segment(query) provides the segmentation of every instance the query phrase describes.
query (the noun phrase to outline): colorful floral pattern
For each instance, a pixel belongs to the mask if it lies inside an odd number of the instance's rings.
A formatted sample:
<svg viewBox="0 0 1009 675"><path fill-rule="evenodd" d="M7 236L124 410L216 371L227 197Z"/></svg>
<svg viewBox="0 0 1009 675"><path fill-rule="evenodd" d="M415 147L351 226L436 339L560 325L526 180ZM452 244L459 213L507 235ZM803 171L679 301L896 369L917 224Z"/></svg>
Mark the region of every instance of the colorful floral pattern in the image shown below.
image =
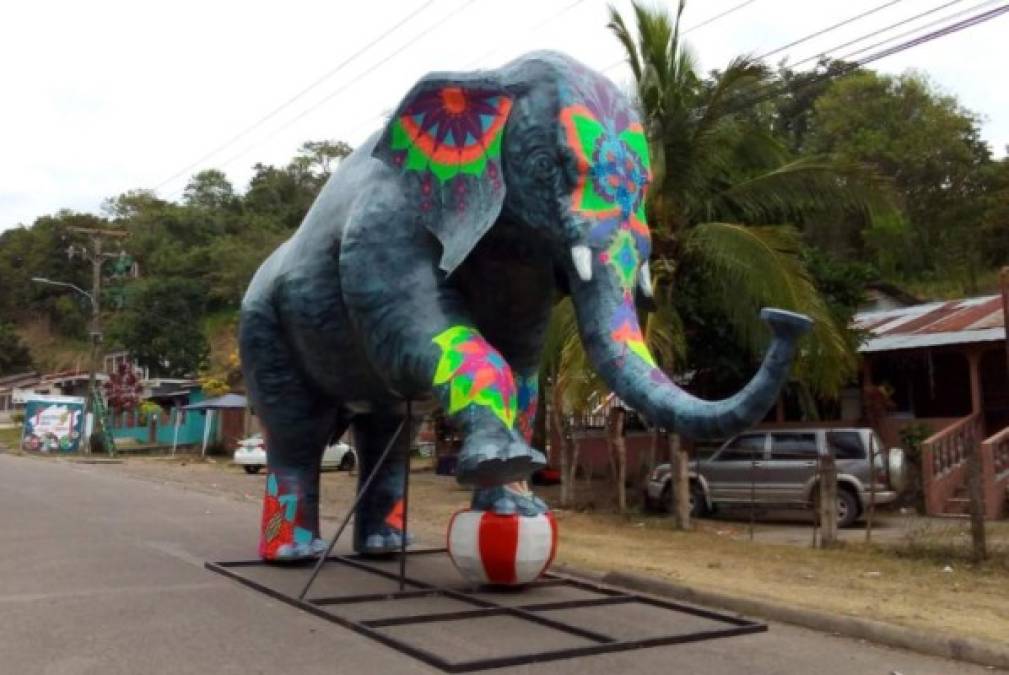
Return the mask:
<svg viewBox="0 0 1009 675"><path fill-rule="evenodd" d="M650 237L645 218L644 203L647 185L651 177L647 141L643 129L615 94L613 87L593 74L585 73L578 91L569 92L569 97L577 102L562 108L560 119L567 143L577 158L578 180L572 196L572 209L595 223L590 227L587 238L601 262L612 270L623 293L622 301L615 309L610 325L612 338L654 368L656 364L643 339L633 300L640 263L650 255Z"/></svg>
<svg viewBox="0 0 1009 675"><path fill-rule="evenodd" d="M449 414L454 414L472 404L489 408L498 419L509 429L514 425L517 406L517 392L514 377L510 368L501 355L473 328L457 325L449 328L434 337L432 341L442 349L434 378L434 385L445 385L447 392L447 406Z"/></svg>
<svg viewBox="0 0 1009 675"><path fill-rule="evenodd" d="M533 375L528 377L516 376L516 382L518 389L518 408L517 425L519 430L527 442L531 442L535 417L538 403L538 375Z"/></svg>
<svg viewBox="0 0 1009 675"><path fill-rule="evenodd" d="M261 538L258 552L263 559L272 560L284 557L285 548L290 549L297 545L310 545L316 536L311 530L302 526L301 507L301 499L299 493L299 482L295 476L285 476L271 470L267 477L261 528Z"/></svg>
<svg viewBox="0 0 1009 675"><path fill-rule="evenodd" d="M496 175L500 172L497 163L500 156L502 130L512 104L511 99L494 91L453 86L444 86L423 91L411 100L391 127L391 149L406 153L399 159L404 169L420 172L430 171L443 183L460 174L478 175L490 170Z"/></svg>

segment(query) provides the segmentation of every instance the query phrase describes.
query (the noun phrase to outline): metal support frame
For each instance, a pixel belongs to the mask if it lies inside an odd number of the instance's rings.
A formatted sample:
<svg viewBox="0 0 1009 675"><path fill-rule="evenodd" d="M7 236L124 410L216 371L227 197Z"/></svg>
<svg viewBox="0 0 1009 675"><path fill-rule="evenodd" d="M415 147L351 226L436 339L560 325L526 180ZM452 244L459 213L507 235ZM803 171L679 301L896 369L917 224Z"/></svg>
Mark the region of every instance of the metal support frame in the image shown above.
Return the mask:
<svg viewBox="0 0 1009 675"><path fill-rule="evenodd" d="M449 673L471 672L496 668L743 635L767 631L766 625L745 618L681 603L623 591L607 586L550 572L529 587L564 586L590 592L600 597L573 600L512 605L503 605L478 595L482 589L460 590L440 587L377 567L381 562L354 555L326 557L326 561L340 564L398 582L409 589L393 592L303 599L280 591L241 573L242 568L270 565L260 560L205 563L207 568L276 599L356 632ZM495 616L510 616L583 639L589 644L577 646L460 661L452 661L442 655L398 638L383 630L391 627L426 623L477 620ZM646 605L722 623L725 627L635 639L621 639L545 616L543 612L588 607L605 607L634 603ZM338 613L340 608L359 603L384 602L423 597L443 597L470 605L471 609L360 620ZM445 553L446 549L423 549L407 552L411 556Z"/></svg>
<svg viewBox="0 0 1009 675"><path fill-rule="evenodd" d="M459 673L526 664L742 635L766 631L768 626L744 618L680 603L622 591L611 587L550 572L527 587L565 586L596 594L596 598L511 605L503 605L478 595L480 589L459 590L437 586L406 575L407 557L447 553L445 548L406 550L410 453L406 452L403 499L403 542L400 549L398 572L392 572L378 566L383 561L356 555L330 555L356 508L402 433L412 431L412 404L407 400L405 418L388 444L329 543L326 553L318 559L305 585L297 596L285 593L242 574L241 569L277 565L263 560L247 560L224 562L206 562L205 567L276 599L361 634L446 672ZM462 661L454 661L383 631L392 627L426 623L476 620L495 616L509 616L582 639L586 645ZM726 627L637 639L621 639L545 616L543 612L590 607L603 607L633 603L646 605L722 623ZM345 596L305 598L326 562L336 563L398 582L398 592L360 594ZM443 597L463 603L473 608L454 611L359 620L337 613L339 608L361 603L384 602L423 597Z"/></svg>

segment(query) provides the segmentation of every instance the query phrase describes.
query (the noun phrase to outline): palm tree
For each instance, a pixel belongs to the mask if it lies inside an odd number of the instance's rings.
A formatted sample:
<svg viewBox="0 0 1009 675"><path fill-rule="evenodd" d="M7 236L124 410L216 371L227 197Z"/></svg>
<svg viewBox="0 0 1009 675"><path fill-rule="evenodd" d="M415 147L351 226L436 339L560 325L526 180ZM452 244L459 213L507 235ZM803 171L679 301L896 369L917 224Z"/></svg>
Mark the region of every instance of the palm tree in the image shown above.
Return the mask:
<svg viewBox="0 0 1009 675"><path fill-rule="evenodd" d="M854 214L863 219L890 215L894 208L884 183L867 168L820 157L795 158L773 132L772 105L758 102L772 84L772 73L764 65L744 57L733 59L724 70L705 78L698 74L697 63L679 35L685 1L681 0L675 18L662 9L649 10L634 2L637 35L633 35L618 12L611 7L610 28L623 45L635 82L635 93L648 133L653 176L646 206L652 237L651 269L656 306L644 324L649 351L666 371L684 371L698 360L688 354L688 344L709 341L713 333L732 344L727 351L758 356L767 334L758 317L760 307L775 306L805 313L815 320L814 331L803 341L794 371L801 393L832 397L851 379L857 365L855 337L833 316L800 258L802 244L798 226L809 227L819 219L828 223ZM543 384L555 387L549 398L555 408L577 411L606 391L582 349L569 300L562 301L554 312L546 348ZM702 338L688 340L700 321L707 321ZM725 361L739 363L735 354ZM750 375L739 371L739 380Z"/></svg>
<svg viewBox="0 0 1009 675"><path fill-rule="evenodd" d="M653 237L652 273L658 307L645 324L650 349L666 369L682 365L686 357L685 304L677 289L717 285L717 292L707 292L703 298L711 313L722 318L738 345L756 355L766 334L757 316L761 306L777 306L802 312L815 319L815 328L802 347L795 371L798 380L816 394L833 397L854 373L857 364L854 339L829 310L800 259L801 239L796 226L841 213L869 218L892 209L884 184L866 168L821 157L794 158L772 131L770 104L760 102L771 86L772 73L764 64L740 56L706 79L699 76L696 61L679 33L685 0L680 0L676 15L632 3L638 31L633 36L622 16L611 6L609 27L624 47L650 143L653 177L646 208Z"/></svg>

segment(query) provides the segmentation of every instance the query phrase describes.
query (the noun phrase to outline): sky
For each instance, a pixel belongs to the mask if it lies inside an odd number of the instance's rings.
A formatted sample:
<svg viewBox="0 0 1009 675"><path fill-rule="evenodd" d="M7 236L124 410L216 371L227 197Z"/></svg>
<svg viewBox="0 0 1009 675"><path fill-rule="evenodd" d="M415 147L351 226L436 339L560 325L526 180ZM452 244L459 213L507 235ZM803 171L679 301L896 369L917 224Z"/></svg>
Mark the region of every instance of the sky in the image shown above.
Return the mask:
<svg viewBox="0 0 1009 675"><path fill-rule="evenodd" d="M171 3L131 0L3 2L0 17L0 231L63 209L100 213L103 200L133 189L155 189L162 198L179 199L189 177L203 168L223 169L238 191L244 190L256 162L285 165L305 140L338 139L357 145L377 128L412 83L429 71L494 67L535 48L562 50L625 85L631 80L618 43L606 29L608 13L606 0L388 0L346 1L175 0ZM722 67L737 54L759 55L887 3L889 7L771 56L771 62L786 58L793 64L826 51L836 56L957 12L966 11L959 19L999 6L988 0L691 0L683 16L687 37L704 71ZM999 157L1009 142L1009 88L1004 85L1008 15L877 61L872 67L894 75L914 68L928 75L935 85L983 117L982 135ZM840 51L829 51L864 34L948 3L950 7ZM614 0L613 5L629 18L630 0ZM695 30L691 28L735 7L740 8Z"/></svg>

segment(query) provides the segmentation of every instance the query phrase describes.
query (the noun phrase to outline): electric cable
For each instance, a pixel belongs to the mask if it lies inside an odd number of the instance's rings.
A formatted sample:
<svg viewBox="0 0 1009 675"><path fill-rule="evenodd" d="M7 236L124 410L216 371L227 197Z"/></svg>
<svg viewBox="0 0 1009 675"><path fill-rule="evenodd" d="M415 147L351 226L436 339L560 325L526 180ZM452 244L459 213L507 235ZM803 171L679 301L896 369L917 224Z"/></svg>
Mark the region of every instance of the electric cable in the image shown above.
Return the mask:
<svg viewBox="0 0 1009 675"><path fill-rule="evenodd" d="M746 0L746 1L732 7L720 13L702 21L679 33L682 36L708 25L737 11L757 1L755 0ZM600 72L606 73L624 63L626 59L622 57L621 59L609 65Z"/></svg>
<svg viewBox="0 0 1009 675"><path fill-rule="evenodd" d="M407 40L401 43L397 49L365 70L359 73L353 78L274 130L270 134L254 143L216 167L220 169L228 166L264 143L272 139L285 130L346 90L417 43L447 21L454 19L474 4L478 0L466 0L463 4L455 9L449 14L441 17L413 35ZM173 197L183 191L183 187L172 192L168 198Z"/></svg>
<svg viewBox="0 0 1009 675"><path fill-rule="evenodd" d="M787 44L772 50L754 58L754 60L760 60L781 52L792 47L803 43L832 31L878 12L896 4L903 0L890 0L871 9L832 25L802 37Z"/></svg>
<svg viewBox="0 0 1009 675"><path fill-rule="evenodd" d="M940 38L986 22L1009 12L1009 2L991 10L974 15L963 20L866 56L855 61L844 63L840 69L824 73L798 85L797 89L803 89L825 80L834 79L848 74L869 63L874 62L891 55L902 52ZM775 89L766 92L749 100L734 108L731 112L738 112L785 93L789 90L789 86L780 86Z"/></svg>
<svg viewBox="0 0 1009 675"><path fill-rule="evenodd" d="M925 24L913 29L850 52L840 57L834 57L838 60L847 60L854 56L883 45L909 36L919 31L927 29L986 6L993 4L999 0L986 0L977 5L957 12Z"/></svg>
<svg viewBox="0 0 1009 675"><path fill-rule="evenodd" d="M383 41L401 27L413 19L430 6L436 0L427 0L426 2L383 33L347 58L309 85L251 125L197 160L172 175L153 188L156 191L230 146L264 124L293 103L347 66L376 45Z"/></svg>
<svg viewBox="0 0 1009 675"><path fill-rule="evenodd" d="M830 53L858 43L931 14L959 3L964 0L953 0L934 8L889 25L872 32L822 51L816 55L808 57L791 65L793 69L808 62L818 60ZM999 0L986 0L976 6L964 9L952 14L933 21L864 48L854 53L860 53L890 41L893 41L941 23L984 6L992 4Z"/></svg>

